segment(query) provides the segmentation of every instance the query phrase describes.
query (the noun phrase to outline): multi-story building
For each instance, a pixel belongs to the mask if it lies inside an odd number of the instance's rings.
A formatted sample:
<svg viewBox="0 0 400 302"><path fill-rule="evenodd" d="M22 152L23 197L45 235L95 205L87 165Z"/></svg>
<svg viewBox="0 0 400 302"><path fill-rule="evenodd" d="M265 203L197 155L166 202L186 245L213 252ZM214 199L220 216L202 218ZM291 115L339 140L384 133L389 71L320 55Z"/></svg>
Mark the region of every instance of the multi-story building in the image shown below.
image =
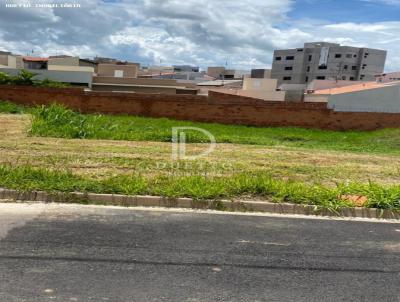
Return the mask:
<svg viewBox="0 0 400 302"><path fill-rule="evenodd" d="M339 44L323 42L316 42L312 43L305 43L303 48L280 50L275 50L273 60L271 77L278 79L278 84L305 84L315 80L334 80L357 81L375 81L375 76L383 72L386 59L387 52L383 50L342 46Z"/></svg>

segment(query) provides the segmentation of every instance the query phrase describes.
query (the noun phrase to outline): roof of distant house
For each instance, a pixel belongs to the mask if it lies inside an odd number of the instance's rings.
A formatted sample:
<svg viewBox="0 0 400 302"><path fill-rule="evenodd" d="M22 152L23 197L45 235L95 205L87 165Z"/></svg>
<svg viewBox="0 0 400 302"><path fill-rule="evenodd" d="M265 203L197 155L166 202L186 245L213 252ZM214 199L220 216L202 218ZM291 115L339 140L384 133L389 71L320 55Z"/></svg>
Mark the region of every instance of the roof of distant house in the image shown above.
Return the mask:
<svg viewBox="0 0 400 302"><path fill-rule="evenodd" d="M29 62L46 62L50 59L46 58L34 57L25 56L24 58L23 56L23 60Z"/></svg>
<svg viewBox="0 0 400 302"><path fill-rule="evenodd" d="M199 86L221 86L229 84L238 83L243 81L241 80L216 80L212 81L207 81L196 84Z"/></svg>
<svg viewBox="0 0 400 302"><path fill-rule="evenodd" d="M395 81L397 82L383 83L385 84L373 82L366 82L362 84L358 84L349 86L333 88L329 89L317 90L313 94L330 95L341 94L354 92L373 89L386 87L388 86L399 85L400 81Z"/></svg>

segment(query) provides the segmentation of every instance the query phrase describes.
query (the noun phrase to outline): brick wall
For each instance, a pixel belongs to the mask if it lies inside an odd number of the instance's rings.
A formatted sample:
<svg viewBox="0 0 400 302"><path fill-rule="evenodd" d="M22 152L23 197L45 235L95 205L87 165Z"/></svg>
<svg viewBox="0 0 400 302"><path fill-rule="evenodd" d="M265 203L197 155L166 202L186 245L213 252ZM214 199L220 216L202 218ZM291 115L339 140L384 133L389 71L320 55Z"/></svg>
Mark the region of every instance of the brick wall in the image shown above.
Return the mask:
<svg viewBox="0 0 400 302"><path fill-rule="evenodd" d="M299 127L341 130L355 129L360 130L369 130L390 127L400 127L400 114L375 113L335 112L326 108L326 104L316 103L267 102L255 99L214 92L210 92L209 97L192 95L135 94L99 92L85 92L79 88L56 89L33 87L9 86L0 86L0 99L26 105L38 104L46 104L57 102L85 113L125 114L152 117L167 117L177 119L208 122L214 122L228 124L238 124L258 126L295 126Z"/></svg>

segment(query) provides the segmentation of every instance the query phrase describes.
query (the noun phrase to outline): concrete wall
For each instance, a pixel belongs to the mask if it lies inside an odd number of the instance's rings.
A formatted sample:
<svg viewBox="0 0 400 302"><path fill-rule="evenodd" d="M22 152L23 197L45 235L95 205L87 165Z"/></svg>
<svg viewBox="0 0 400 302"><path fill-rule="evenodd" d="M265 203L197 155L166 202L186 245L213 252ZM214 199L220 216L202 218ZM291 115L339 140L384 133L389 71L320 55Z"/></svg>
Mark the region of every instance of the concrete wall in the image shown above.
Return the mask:
<svg viewBox="0 0 400 302"><path fill-rule="evenodd" d="M250 77L253 78L271 78L271 69L253 69L252 68Z"/></svg>
<svg viewBox="0 0 400 302"><path fill-rule="evenodd" d="M61 103L73 109L89 113L95 112L109 114L126 114L151 117L166 117L175 119L230 124L238 124L258 126L291 126L337 130L355 129L360 130L369 130L390 127L400 127L400 114L395 113L343 112L335 112L327 108L326 104L314 103L268 102L243 97L214 92L210 92L210 96L173 95L125 94L97 92L85 92L81 89L55 89L32 87L10 86L0 86L0 99L7 100L20 104L30 105L35 104L49 104L53 102Z"/></svg>
<svg viewBox="0 0 400 302"><path fill-rule="evenodd" d="M15 56L8 56L8 67L11 68L17 68L18 63L17 61L17 57Z"/></svg>
<svg viewBox="0 0 400 302"><path fill-rule="evenodd" d="M0 65L4 66L8 66L8 55L0 55Z"/></svg>
<svg viewBox="0 0 400 302"><path fill-rule="evenodd" d="M5 67L12 68L22 68L23 64L22 59L22 57L11 55L7 55L4 54L0 55L0 64L4 69Z"/></svg>
<svg viewBox="0 0 400 302"><path fill-rule="evenodd" d="M138 67L139 66L131 64L133 65L127 64L129 65L111 64L99 64L97 68L97 72L98 76L107 77L115 77L117 73L121 72L122 78L137 78L138 74Z"/></svg>
<svg viewBox="0 0 400 302"><path fill-rule="evenodd" d="M243 90L254 91L276 91L277 87L277 79L257 78L245 78L243 81Z"/></svg>
<svg viewBox="0 0 400 302"><path fill-rule="evenodd" d="M335 110L333 111L352 112L375 112L396 113L400 113L400 85L393 85L380 88L370 89L347 93L331 95L328 98L328 108Z"/></svg>
<svg viewBox="0 0 400 302"><path fill-rule="evenodd" d="M93 82L92 89L95 91L103 91L126 92L149 93L159 93L174 94L178 93L185 94L197 94L198 89L195 84L189 83L179 83L175 80L165 79L159 79L131 78L125 78L105 77L93 76Z"/></svg>
<svg viewBox="0 0 400 302"><path fill-rule="evenodd" d="M48 63L49 67L51 65L70 66L79 66L79 57L50 57Z"/></svg>
<svg viewBox="0 0 400 302"><path fill-rule="evenodd" d="M323 103L327 103L329 95L315 94L308 94L304 95L304 102L308 102Z"/></svg>
<svg viewBox="0 0 400 302"><path fill-rule="evenodd" d="M94 68L92 67L78 66L60 65L48 65L48 70L51 71L64 71L83 72L89 72L94 73Z"/></svg>
<svg viewBox="0 0 400 302"><path fill-rule="evenodd" d="M225 67L208 67L207 70L207 75L212 77L217 78L219 79L221 75L223 75L225 72Z"/></svg>
<svg viewBox="0 0 400 302"><path fill-rule="evenodd" d="M100 83L121 84L144 85L167 86L194 88L196 88L196 85L192 83L181 83L176 81L178 80L169 79L137 78L120 78L101 76L94 76L93 79L93 83Z"/></svg>

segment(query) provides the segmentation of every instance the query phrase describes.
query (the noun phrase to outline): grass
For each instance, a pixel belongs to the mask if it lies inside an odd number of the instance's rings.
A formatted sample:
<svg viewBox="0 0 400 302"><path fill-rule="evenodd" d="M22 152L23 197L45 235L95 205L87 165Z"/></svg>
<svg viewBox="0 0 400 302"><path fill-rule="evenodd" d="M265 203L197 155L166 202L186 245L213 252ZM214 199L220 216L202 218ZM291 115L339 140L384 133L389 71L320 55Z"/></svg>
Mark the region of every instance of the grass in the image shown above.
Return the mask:
<svg viewBox="0 0 400 302"><path fill-rule="evenodd" d="M135 141L151 141L168 142L172 140L171 128L186 126L203 128L214 135L218 143L242 144L276 146L283 146L300 148L356 152L375 153L400 154L400 129L388 129L368 132L352 131L328 131L312 129L292 128L265 128L179 121L163 118L148 118L128 116L110 116L94 114L88 115L77 113L58 105L53 105L46 107L36 108L31 111L33 118L31 135L47 137L122 140ZM187 143L207 143L209 139L199 132L187 131Z"/></svg>
<svg viewBox="0 0 400 302"><path fill-rule="evenodd" d="M278 180L265 173L259 173L253 174L241 173L231 177L206 177L198 175L188 176L164 177L159 176L147 178L137 174L121 175L101 180L95 180L75 175L71 172L33 168L29 166L13 167L2 165L0 169L0 186L20 190L42 190L50 192L68 192L77 191L84 192L128 194L133 195L140 194L159 195L169 197L188 197L196 199L212 199L249 197L256 198L260 197L278 202L289 202L301 204L310 204L322 208L327 208L334 211L340 208L352 206L340 197L345 194L361 194L368 197L368 207L400 210L400 186L385 187L380 185L371 183L366 185L353 184L345 185L341 184L334 188L329 188L318 185L308 185L298 182Z"/></svg>
<svg viewBox="0 0 400 302"><path fill-rule="evenodd" d="M395 129L371 132L337 132L288 128L262 128L195 123L170 120L120 116L84 115L53 105L48 107L26 108L0 101L0 126L0 186L21 190L37 190L66 192L77 191L100 193L145 194L173 197L189 197L197 199L248 198L309 204L334 210L351 204L341 199L340 195L368 196L368 203L364 206L399 210L400 190L398 184L400 180L400 157L389 147L397 141ZM196 126L211 130L219 143L213 153L197 161L176 162L171 159L171 126ZM204 149L205 138L193 133L188 137L191 142L187 147L189 153ZM358 137L358 143L347 141L341 143L342 150L335 145L335 138L350 134ZM294 134L310 137L306 144L298 139L291 138ZM362 147L374 140L379 140L383 145L374 145ZM258 137L261 141L247 144L245 140L254 140ZM231 142L221 144L225 138Z"/></svg>
<svg viewBox="0 0 400 302"><path fill-rule="evenodd" d="M10 102L4 101L0 101L0 113L18 114L22 114L25 110L25 108L24 107Z"/></svg>

